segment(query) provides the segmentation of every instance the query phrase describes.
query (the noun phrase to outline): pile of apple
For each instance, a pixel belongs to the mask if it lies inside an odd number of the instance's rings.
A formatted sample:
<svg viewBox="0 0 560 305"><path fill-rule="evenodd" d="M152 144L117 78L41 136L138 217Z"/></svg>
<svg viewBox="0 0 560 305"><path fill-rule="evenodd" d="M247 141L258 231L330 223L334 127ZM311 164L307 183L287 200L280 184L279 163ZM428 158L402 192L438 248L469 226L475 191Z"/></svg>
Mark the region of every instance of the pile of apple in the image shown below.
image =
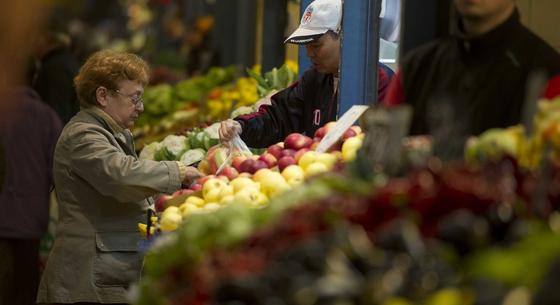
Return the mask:
<svg viewBox="0 0 560 305"><path fill-rule="evenodd" d="M162 210L159 226L162 231L174 231L183 220L193 214L211 212L234 202L252 208L261 208L267 205L270 198L299 185L306 179L321 173L331 171L337 162L346 162L354 160L357 150L361 147L364 135L359 126L353 126L346 131L338 142L331 147L328 152L322 153L314 150L335 122L331 122L317 130L313 138L297 133L293 133L287 136L284 141L270 146L262 155L254 155L236 154L231 160L231 164L224 166L222 171L216 174L216 170L225 162L223 148L215 148L206 161L211 172L206 176L200 179L188 189L181 190L170 196L161 196L157 204L158 210ZM166 204L169 199L177 196L187 196L185 200L177 206Z"/></svg>

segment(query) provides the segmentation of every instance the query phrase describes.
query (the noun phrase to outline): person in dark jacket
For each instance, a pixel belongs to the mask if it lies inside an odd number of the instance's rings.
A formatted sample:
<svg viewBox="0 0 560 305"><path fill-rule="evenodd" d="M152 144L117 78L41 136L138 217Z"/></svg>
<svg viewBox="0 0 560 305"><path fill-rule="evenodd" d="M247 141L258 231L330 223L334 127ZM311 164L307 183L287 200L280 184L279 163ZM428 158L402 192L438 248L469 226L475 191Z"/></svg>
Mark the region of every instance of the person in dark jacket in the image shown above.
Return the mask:
<svg viewBox="0 0 560 305"><path fill-rule="evenodd" d="M40 96L43 101L53 108L65 125L79 110L79 104L73 83L73 79L78 73L80 65L71 52L69 45L70 44L69 37L61 33L49 29L37 40L36 51L36 56L38 60L38 65L35 77L33 81L33 87Z"/></svg>
<svg viewBox="0 0 560 305"><path fill-rule="evenodd" d="M19 86L0 91L0 101L8 105L4 110L10 114L0 118L0 211L0 257L2 262L0 268L0 304L12 304L31 305L35 303L39 279L39 248L41 239L47 231L49 215L49 194L53 183L52 170L54 148L63 125L54 111L40 100L36 92L25 86Z"/></svg>
<svg viewBox="0 0 560 305"><path fill-rule="evenodd" d="M485 0L479 1L453 0L460 18L456 28L450 36L421 47L407 55L401 62L401 68L391 84L384 103L388 105L407 103L413 106L414 112L410 131L411 135L424 134L436 134L451 125L453 130L448 136L463 138L481 133L488 129L506 127L520 123L528 85L533 74L542 73L549 78L560 73L560 55L549 45L521 24L514 0Z"/></svg>
<svg viewBox="0 0 560 305"><path fill-rule="evenodd" d="M339 33L342 14L342 4L340 0L315 0L306 9L302 17L299 28L291 34L285 42L305 45L309 57L313 66L305 72L301 79L289 87L277 93L271 97L271 105L262 105L258 112L240 116L234 119L222 122L219 130L221 142L229 142L237 133L251 147L266 147L283 140L290 133L297 132L312 136L317 129L329 122L336 120L338 112L338 72L340 61L340 40ZM382 100L393 73L389 68L380 64L378 71L378 96Z"/></svg>

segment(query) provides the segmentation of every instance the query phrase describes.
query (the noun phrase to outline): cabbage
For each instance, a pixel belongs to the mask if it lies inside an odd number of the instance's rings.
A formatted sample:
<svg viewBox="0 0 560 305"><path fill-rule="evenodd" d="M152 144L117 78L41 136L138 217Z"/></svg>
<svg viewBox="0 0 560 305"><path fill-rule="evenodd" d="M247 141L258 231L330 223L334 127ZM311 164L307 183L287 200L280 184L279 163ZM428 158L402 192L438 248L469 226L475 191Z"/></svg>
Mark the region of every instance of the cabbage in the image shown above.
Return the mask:
<svg viewBox="0 0 560 305"><path fill-rule="evenodd" d="M187 138L185 136L169 135L161 142L162 148L160 151L160 158L164 158L161 160L178 160L181 155L187 150L189 149L188 144Z"/></svg>
<svg viewBox="0 0 560 305"><path fill-rule="evenodd" d="M197 149L192 149L188 150L181 156L179 161L186 165L192 165L204 159L206 152L205 150L200 148L195 148Z"/></svg>
<svg viewBox="0 0 560 305"><path fill-rule="evenodd" d="M144 160L155 160L155 156L156 152L160 150L162 146L161 143L157 142L153 142L145 146L140 153L139 158L139 159Z"/></svg>

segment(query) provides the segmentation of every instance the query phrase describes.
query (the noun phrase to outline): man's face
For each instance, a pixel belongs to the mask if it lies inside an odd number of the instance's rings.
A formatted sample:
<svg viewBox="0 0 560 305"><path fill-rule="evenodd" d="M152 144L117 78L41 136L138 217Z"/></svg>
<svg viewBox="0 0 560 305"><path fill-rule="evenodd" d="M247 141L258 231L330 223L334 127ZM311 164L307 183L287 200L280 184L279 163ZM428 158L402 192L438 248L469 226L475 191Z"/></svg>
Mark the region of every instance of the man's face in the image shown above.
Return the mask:
<svg viewBox="0 0 560 305"><path fill-rule="evenodd" d="M339 37L335 37L329 33L323 35L318 39L305 45L307 51L307 55L315 68L322 73L337 73L339 68L340 56L340 41Z"/></svg>
<svg viewBox="0 0 560 305"><path fill-rule="evenodd" d="M454 0L457 9L459 13L463 18L472 19L481 19L492 18L492 16L497 16L501 13L507 10L514 5L514 0Z"/></svg>
<svg viewBox="0 0 560 305"><path fill-rule="evenodd" d="M127 80L119 82L117 90L109 90L107 97L107 103L103 110L108 114L123 128L132 128L136 119L137 119L140 113L144 110L143 103L141 99L143 92L143 87L139 82Z"/></svg>

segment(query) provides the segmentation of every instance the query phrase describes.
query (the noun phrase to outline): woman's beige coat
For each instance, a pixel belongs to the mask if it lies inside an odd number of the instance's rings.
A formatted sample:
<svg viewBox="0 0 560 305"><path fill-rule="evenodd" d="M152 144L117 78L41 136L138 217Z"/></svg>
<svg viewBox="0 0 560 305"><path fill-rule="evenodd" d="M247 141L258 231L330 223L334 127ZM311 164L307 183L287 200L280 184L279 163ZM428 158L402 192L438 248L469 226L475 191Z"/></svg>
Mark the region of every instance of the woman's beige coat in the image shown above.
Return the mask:
<svg viewBox="0 0 560 305"><path fill-rule="evenodd" d="M55 241L40 284L38 296L38 303L69 303L80 302L125 303L128 285L139 279L143 260L138 248L140 236L136 227L139 222L146 222L146 210L151 201L151 196L161 192L170 193L180 188L181 182L178 163L174 162L162 162L139 160L135 154L130 131L118 127L112 119L96 107L80 111L65 127L56 146L54 161L54 180L59 203L59 221L57 225Z"/></svg>

